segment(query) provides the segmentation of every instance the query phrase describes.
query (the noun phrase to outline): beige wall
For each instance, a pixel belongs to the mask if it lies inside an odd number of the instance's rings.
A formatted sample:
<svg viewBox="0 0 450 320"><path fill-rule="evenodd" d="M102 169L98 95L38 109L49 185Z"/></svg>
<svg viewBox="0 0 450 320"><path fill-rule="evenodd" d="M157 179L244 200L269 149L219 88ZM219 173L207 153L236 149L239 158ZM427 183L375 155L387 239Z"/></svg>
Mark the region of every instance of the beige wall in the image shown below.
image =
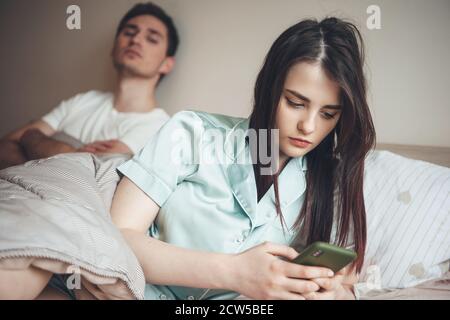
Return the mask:
<svg viewBox="0 0 450 320"><path fill-rule="evenodd" d="M251 108L253 84L267 50L278 35L287 27L305 17L323 18L326 14L349 18L360 27L367 44L367 66L370 89L369 100L380 142L450 147L450 103L447 96L450 90L450 41L448 35L450 28L450 0L419 1L415 0L326 0L316 1L286 0L161 0L156 2L162 5L175 19L181 38L176 70L161 83L158 94L160 105L172 114L181 109L197 109L247 117ZM117 23L126 10L137 1L125 0L0 0L0 37L2 44L0 54L0 83L0 136L33 118L37 118L55 106L60 100L90 89L110 90L114 83L114 74L109 57L109 53ZM65 28L66 9L69 4L77 4L81 7L82 31L70 31ZM382 30L371 30L366 29L367 6L375 3L381 7Z"/></svg>

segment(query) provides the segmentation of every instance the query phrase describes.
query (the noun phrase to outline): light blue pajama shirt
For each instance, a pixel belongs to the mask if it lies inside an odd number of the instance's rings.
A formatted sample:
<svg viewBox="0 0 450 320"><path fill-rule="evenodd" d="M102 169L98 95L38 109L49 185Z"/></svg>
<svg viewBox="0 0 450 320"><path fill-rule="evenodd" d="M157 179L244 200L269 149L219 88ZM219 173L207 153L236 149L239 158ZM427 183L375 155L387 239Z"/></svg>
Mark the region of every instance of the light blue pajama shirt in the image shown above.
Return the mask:
<svg viewBox="0 0 450 320"><path fill-rule="evenodd" d="M117 169L127 177L160 206L160 210L149 231L149 236L179 247L211 252L232 254L241 252L266 241L289 245L295 234L290 228L298 217L303 200L306 187L305 173L306 167L306 157L291 158L279 177L279 193L282 212L288 228L283 229L276 212L273 185L258 203L257 198L257 191L248 143L239 133L248 131L249 119L238 118L191 111L182 111L173 116L137 155ZM232 299L240 294L225 290L214 290L174 286L166 286L146 284L145 299ZM206 157L202 158L203 154L213 154L210 158Z"/></svg>

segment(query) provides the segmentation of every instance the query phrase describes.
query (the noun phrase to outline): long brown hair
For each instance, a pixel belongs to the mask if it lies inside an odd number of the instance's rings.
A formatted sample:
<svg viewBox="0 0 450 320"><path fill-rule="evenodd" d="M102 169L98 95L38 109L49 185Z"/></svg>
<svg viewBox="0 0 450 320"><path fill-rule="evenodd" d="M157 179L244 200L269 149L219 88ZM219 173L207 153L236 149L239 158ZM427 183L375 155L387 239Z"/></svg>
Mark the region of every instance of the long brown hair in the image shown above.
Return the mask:
<svg viewBox="0 0 450 320"><path fill-rule="evenodd" d="M295 64L303 61L310 62L319 62L328 75L339 85L342 108L342 114L334 130L314 149L306 155L307 165L306 181L307 185L303 204L294 227L298 229L297 237L300 237L300 224L307 233L307 244L317 241L331 242L333 222L337 222L336 229L337 245L345 246L352 237L358 257L354 264L358 273L363 266L366 243L366 216L363 192L364 161L367 153L375 145L375 131L366 97L366 82L363 71L364 59L364 47L361 35L355 25L337 18L331 17L318 22L314 20L304 20L291 27L281 34L272 46L257 79L254 92L254 107L250 119L250 128L257 130L261 129L274 129L277 109L288 71ZM277 212L283 222L279 200L277 174L272 176L261 175L262 164L259 157L254 166L259 199L273 182ZM271 151L271 138L269 130L266 143Z"/></svg>

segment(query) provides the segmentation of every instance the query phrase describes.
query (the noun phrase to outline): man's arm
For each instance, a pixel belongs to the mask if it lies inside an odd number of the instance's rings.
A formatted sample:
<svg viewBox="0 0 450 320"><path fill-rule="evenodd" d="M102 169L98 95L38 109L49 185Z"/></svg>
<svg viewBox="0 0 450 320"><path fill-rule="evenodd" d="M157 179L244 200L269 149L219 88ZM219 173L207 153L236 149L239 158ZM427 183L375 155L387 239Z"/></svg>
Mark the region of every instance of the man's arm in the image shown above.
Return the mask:
<svg viewBox="0 0 450 320"><path fill-rule="evenodd" d="M24 153L28 160L40 159L41 158L46 158L57 154L64 153L76 152L77 150L70 145L63 142L58 141L44 134L41 130L37 129L28 129L22 136L19 141L19 142L23 149Z"/></svg>
<svg viewBox="0 0 450 320"><path fill-rule="evenodd" d="M4 139L0 139L0 170L13 166L21 164L27 161L27 159L20 144L15 141Z"/></svg>
<svg viewBox="0 0 450 320"><path fill-rule="evenodd" d="M31 129L38 129L46 135L52 135L55 131L52 127L42 120L38 120L31 123L12 132L0 139L0 169L3 169L12 166L21 164L29 160L27 157L25 152L19 141L25 132Z"/></svg>

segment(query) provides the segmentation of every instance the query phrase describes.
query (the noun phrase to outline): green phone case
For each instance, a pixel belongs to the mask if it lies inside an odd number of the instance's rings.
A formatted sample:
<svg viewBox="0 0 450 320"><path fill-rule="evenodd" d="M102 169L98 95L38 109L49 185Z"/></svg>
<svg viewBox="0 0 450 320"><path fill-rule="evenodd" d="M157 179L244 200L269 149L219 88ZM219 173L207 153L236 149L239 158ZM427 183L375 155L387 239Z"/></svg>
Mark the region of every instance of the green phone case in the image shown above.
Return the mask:
<svg viewBox="0 0 450 320"><path fill-rule="evenodd" d="M343 268L356 259L357 255L354 251L346 249L330 244L323 242L314 242L299 254L299 256L292 261L302 265L311 266L315 266L324 267L328 268L332 270L336 273Z"/></svg>

